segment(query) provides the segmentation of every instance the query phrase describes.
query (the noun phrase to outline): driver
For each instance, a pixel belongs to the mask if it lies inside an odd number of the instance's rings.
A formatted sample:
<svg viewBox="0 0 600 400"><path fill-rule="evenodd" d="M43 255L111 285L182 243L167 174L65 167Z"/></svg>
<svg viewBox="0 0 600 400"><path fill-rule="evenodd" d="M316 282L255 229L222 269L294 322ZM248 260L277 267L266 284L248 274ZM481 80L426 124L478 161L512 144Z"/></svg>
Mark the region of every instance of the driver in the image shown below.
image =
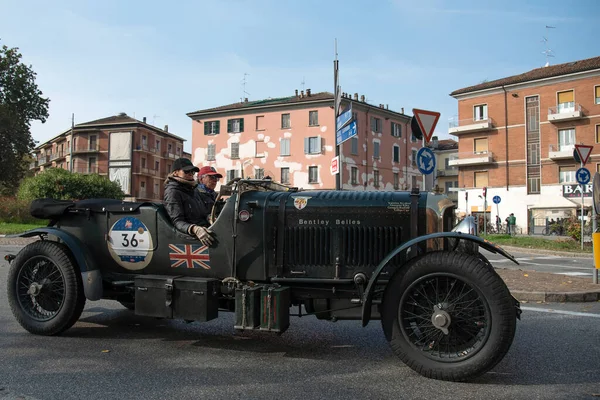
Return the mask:
<svg viewBox="0 0 600 400"><path fill-rule="evenodd" d="M197 238L203 245L208 246L212 245L214 239L212 235L212 231L208 228L209 224L208 220L211 210L207 205L199 192L196 188L197 184L194 178L194 174L200 170L187 158L178 158L173 164L172 171L167 177L165 181L165 186L164 199L165 207L175 227L181 232L188 234Z"/></svg>

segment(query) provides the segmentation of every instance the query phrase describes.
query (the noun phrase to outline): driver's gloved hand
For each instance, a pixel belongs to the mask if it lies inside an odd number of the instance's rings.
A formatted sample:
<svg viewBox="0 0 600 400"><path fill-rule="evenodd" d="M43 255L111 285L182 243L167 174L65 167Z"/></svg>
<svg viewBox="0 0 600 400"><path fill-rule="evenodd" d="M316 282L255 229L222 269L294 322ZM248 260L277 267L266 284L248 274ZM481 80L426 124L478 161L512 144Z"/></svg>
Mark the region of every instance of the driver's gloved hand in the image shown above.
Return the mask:
<svg viewBox="0 0 600 400"><path fill-rule="evenodd" d="M190 233L198 239L203 245L207 246L211 246L214 241L213 232L209 229L205 227L196 225L192 225L190 229Z"/></svg>

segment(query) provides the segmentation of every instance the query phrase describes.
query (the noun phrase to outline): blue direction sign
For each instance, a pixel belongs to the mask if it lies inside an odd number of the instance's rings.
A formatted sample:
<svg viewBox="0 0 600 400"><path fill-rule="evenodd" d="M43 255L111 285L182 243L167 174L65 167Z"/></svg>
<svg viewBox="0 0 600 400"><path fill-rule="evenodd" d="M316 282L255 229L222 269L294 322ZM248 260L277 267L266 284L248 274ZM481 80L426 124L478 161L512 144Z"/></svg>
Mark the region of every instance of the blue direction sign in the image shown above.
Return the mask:
<svg viewBox="0 0 600 400"><path fill-rule="evenodd" d="M436 164L436 160L434 154L430 149L426 147L422 147L417 153L417 164L418 168L421 173L426 175L431 174L435 170Z"/></svg>
<svg viewBox="0 0 600 400"><path fill-rule="evenodd" d="M352 109L350 108L337 117L336 122L336 131L338 131L344 127L352 118Z"/></svg>
<svg viewBox="0 0 600 400"><path fill-rule="evenodd" d="M501 201L501 197L497 195L493 197L493 203L495 204L499 204Z"/></svg>
<svg viewBox="0 0 600 400"><path fill-rule="evenodd" d="M352 122L336 132L336 145L339 145L352 137L357 135L357 126L356 121L352 121Z"/></svg>
<svg viewBox="0 0 600 400"><path fill-rule="evenodd" d="M590 171L585 168L579 168L576 173L576 179L578 183L583 185L587 184L590 180L591 176Z"/></svg>

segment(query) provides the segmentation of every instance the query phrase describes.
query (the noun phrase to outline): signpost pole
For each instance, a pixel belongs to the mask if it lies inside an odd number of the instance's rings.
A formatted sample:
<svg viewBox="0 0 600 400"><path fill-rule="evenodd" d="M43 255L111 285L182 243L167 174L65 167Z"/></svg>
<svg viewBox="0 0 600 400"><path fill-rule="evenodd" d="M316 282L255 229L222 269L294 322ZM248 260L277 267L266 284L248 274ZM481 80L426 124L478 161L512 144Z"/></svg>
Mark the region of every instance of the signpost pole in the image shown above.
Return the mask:
<svg viewBox="0 0 600 400"><path fill-rule="evenodd" d="M487 235L487 222L486 215L487 203L487 199L484 195L484 202L483 219L484 231L484 235Z"/></svg>
<svg viewBox="0 0 600 400"><path fill-rule="evenodd" d="M335 39L335 48L334 71L334 126L336 126L336 133L337 131L337 119L339 112L339 102L338 98L340 95L339 91L338 78L338 68L339 66L337 56L337 39ZM339 168L339 173L335 176L336 186L336 190L340 190L342 181L341 174L341 168ZM336 145L335 155L340 157L340 152L341 144Z"/></svg>
<svg viewBox="0 0 600 400"><path fill-rule="evenodd" d="M598 250L597 248L596 250L596 244L594 238L596 235L597 226L596 215L595 205L593 203L592 205L592 238L593 254L595 255ZM599 266L596 262L596 258L594 255L593 276L593 282L594 284L598 284L598 270Z"/></svg>
<svg viewBox="0 0 600 400"><path fill-rule="evenodd" d="M584 184L581 184L581 189L582 187L581 194L581 248L583 251L584 245L584 195ZM583 159L581 162L581 168L583 168Z"/></svg>

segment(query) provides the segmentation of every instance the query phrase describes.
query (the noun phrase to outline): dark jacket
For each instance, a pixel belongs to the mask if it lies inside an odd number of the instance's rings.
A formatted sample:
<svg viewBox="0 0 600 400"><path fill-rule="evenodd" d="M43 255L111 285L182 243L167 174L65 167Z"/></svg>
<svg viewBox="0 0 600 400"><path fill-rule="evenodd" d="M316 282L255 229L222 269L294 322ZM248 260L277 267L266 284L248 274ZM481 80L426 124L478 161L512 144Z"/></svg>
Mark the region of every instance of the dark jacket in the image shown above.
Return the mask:
<svg viewBox="0 0 600 400"><path fill-rule="evenodd" d="M203 187L202 185L198 185L196 190L200 193L201 197L201 198L208 210L210 210L209 213L212 212L212 209L214 206L217 195L216 191L210 192L206 191Z"/></svg>
<svg viewBox="0 0 600 400"><path fill-rule="evenodd" d="M209 226L208 217L212 209L207 207L200 193L194 186L181 183L169 177L165 186L164 199L164 205L176 229L184 233L188 234L189 227L193 224L203 226Z"/></svg>

